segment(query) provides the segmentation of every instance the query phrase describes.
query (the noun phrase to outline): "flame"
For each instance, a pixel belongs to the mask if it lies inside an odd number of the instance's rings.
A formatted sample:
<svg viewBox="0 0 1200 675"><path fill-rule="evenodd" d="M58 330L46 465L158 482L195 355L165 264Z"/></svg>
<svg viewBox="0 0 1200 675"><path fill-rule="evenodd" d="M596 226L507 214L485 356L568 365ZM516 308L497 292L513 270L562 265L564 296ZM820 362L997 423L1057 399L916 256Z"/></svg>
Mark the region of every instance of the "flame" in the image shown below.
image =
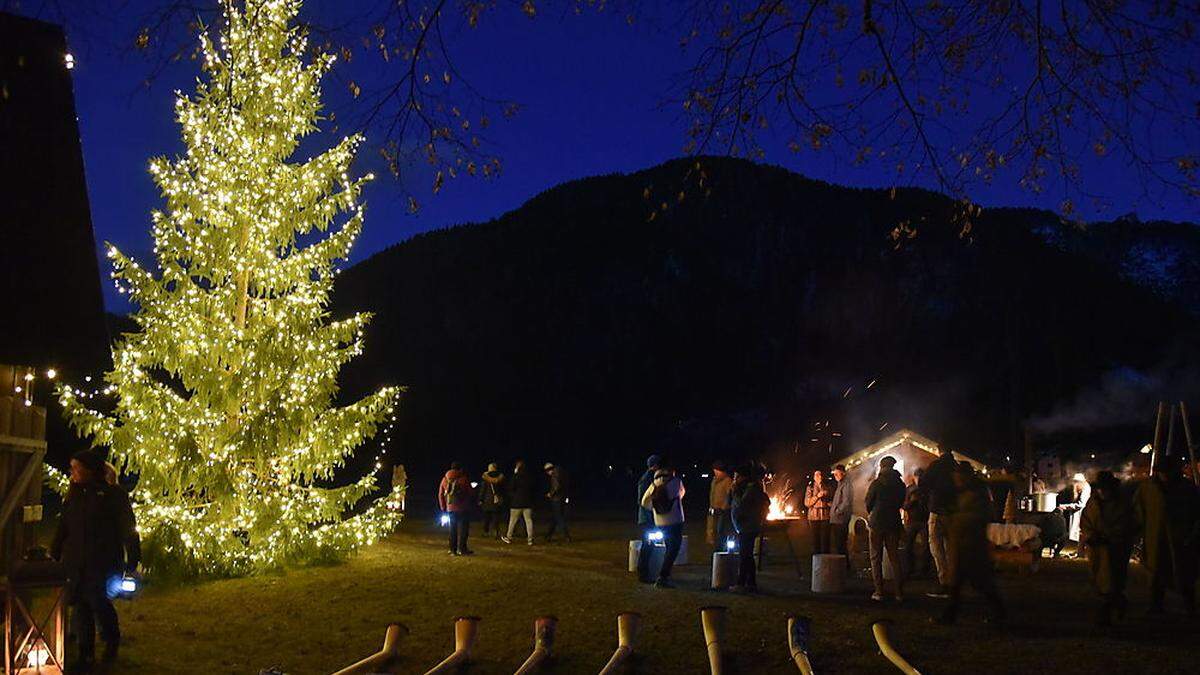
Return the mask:
<svg viewBox="0 0 1200 675"><path fill-rule="evenodd" d="M769 511L767 516L767 520L779 520L785 518L785 513L782 507L780 498L776 496L772 496L769 501L770 501Z"/></svg>

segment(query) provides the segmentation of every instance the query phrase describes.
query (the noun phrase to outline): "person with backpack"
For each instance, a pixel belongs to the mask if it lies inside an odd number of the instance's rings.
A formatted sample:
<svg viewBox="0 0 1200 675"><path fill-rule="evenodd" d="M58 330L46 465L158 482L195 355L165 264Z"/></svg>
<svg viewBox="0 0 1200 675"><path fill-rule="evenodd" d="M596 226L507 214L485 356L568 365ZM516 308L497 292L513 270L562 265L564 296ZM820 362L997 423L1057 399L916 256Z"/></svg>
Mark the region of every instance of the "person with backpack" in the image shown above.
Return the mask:
<svg viewBox="0 0 1200 675"><path fill-rule="evenodd" d="M546 538L547 543L552 542L556 531L561 530L565 542L570 543L571 541L566 518L566 505L569 500L567 474L563 468L547 461L544 466L548 481L548 489L546 497L551 507L552 519Z"/></svg>
<svg viewBox="0 0 1200 675"><path fill-rule="evenodd" d="M499 465L493 462L489 464L487 472L482 475L482 482L479 490L478 505L483 515L483 534L488 535L491 531L498 540L502 535L501 526L502 517L507 499L504 473L499 470Z"/></svg>
<svg viewBox="0 0 1200 675"><path fill-rule="evenodd" d="M449 554L457 556L474 554L467 546L469 530L470 513L473 503L472 495L473 491L467 476L458 462L453 462L441 481L438 492L439 509L449 515Z"/></svg>
<svg viewBox="0 0 1200 675"><path fill-rule="evenodd" d="M662 532L665 546L664 559L655 584L656 588L673 588L670 578L673 566L681 546L685 519L682 501L686 491L682 482L673 469L661 468L656 472L653 482L642 497L642 506L652 509L655 527Z"/></svg>
<svg viewBox="0 0 1200 675"><path fill-rule="evenodd" d="M534 542L533 501L534 477L526 470L524 460L518 459L514 462L513 473L508 483L509 513L509 521L506 535L500 538L505 544L511 544L518 519L523 518L526 530L527 544L532 546Z"/></svg>
<svg viewBox="0 0 1200 675"><path fill-rule="evenodd" d="M752 593L757 591L756 575L756 564L754 556L755 543L761 533L769 511L769 501L757 473L751 464L735 469L732 491L732 506L731 511L733 527L736 533L739 556L738 580L736 588L746 592Z"/></svg>

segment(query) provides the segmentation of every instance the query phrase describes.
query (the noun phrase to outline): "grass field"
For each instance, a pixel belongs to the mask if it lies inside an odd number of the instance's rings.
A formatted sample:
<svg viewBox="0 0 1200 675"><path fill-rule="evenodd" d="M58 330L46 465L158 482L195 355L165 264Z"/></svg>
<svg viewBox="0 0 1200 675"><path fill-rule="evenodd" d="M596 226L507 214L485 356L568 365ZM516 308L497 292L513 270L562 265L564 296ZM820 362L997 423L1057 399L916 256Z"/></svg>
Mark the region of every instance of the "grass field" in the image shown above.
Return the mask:
<svg viewBox="0 0 1200 675"><path fill-rule="evenodd" d="M818 673L896 673L877 651L867 624L876 616L894 619L893 642L923 673L1170 673L1197 672L1197 625L1176 614L1155 623L1143 617L1147 590L1139 570L1133 571L1130 618L1120 627L1102 630L1091 626L1094 601L1082 561L1057 561L1033 576L1002 565L1001 589L1011 608L1011 623L1001 631L983 624L983 607L973 595L956 628L929 624L941 601L923 597L929 582L912 582L904 604L870 602L868 581L856 579L843 597L814 596L806 591L781 544L771 548L776 555L759 580L764 593L750 597L709 591L702 530L698 524L690 530L692 564L677 569L678 589L660 590L641 585L626 571L628 528L613 519L575 522L573 545L507 545L473 535L474 557L448 557L441 530L422 520L410 520L392 537L335 566L296 569L265 577L215 581L174 588L148 588L140 598L119 605L126 642L114 673L253 673L276 664L292 675L330 672L379 649L387 622L399 622L406 627L394 673L421 673L452 651L452 619L465 613L484 617L471 673L512 673L531 651L533 618L548 613L560 618L555 655L544 673L597 673L616 645L615 614L623 609L641 612L645 624L630 673L707 673L706 654L697 610L704 605L721 604L730 607L726 651L730 673L795 673L786 649L785 614L804 613L813 618L812 658Z"/></svg>

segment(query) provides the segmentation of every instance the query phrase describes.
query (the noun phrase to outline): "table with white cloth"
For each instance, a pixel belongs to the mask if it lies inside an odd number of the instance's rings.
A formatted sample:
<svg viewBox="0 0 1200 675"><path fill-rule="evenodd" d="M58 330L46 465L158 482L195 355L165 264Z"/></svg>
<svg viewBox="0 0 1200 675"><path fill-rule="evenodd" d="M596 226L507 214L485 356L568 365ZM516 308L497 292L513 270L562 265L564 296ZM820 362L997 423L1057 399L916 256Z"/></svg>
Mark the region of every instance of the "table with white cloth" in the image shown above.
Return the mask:
<svg viewBox="0 0 1200 675"><path fill-rule="evenodd" d="M1040 549L1041 545L1040 537L1041 531L1039 527L1031 524L1011 523L990 523L987 528L987 537L990 543L997 548L1010 549L1018 549L1028 551Z"/></svg>

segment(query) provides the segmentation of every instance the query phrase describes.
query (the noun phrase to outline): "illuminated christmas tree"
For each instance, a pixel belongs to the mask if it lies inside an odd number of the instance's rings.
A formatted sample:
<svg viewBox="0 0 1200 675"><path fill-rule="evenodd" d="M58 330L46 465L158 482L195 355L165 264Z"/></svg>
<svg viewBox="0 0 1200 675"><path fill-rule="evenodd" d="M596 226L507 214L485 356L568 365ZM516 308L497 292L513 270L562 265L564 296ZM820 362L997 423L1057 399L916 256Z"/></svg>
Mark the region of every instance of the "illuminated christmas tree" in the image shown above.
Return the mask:
<svg viewBox="0 0 1200 675"><path fill-rule="evenodd" d="M314 159L291 161L301 138L318 129L321 80L335 59L325 54L306 64L306 35L294 24L301 0L227 0L218 44L202 34L203 76L193 97L177 93L176 114L187 150L181 157L152 159L149 170L166 199L166 210L152 215L157 271L148 270L110 245L108 252L118 287L133 298L138 331L123 335L113 348L114 368L105 378L116 399L114 411L100 412L85 406L78 390L59 390L69 422L95 445L108 447L113 464L138 478L133 498L150 565L204 574L243 574L289 562L334 557L390 532L399 520L399 492L360 506L376 489L373 473L343 487L327 487L337 467L392 417L400 390L388 387L346 407L334 407L339 367L360 352L367 313L332 322L326 307L339 262L347 257L363 223L360 189L372 176L350 179L348 170L362 139L352 135Z"/></svg>

